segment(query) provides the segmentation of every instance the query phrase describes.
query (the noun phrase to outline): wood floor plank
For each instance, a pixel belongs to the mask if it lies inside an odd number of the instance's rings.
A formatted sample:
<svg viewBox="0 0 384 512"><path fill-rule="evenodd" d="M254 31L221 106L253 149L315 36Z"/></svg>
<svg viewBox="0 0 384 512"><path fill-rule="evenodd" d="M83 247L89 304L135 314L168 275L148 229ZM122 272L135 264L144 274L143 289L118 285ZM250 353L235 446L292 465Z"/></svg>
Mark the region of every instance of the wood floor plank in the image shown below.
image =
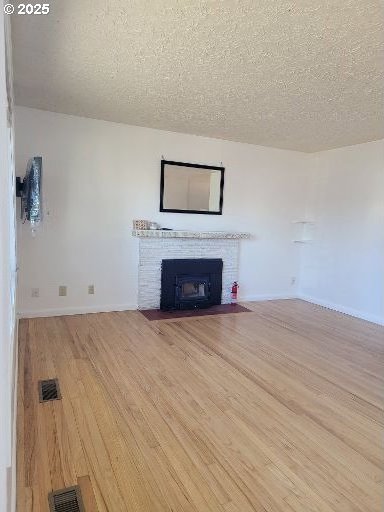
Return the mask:
<svg viewBox="0 0 384 512"><path fill-rule="evenodd" d="M148 322L140 312L134 311L24 320L20 322L18 412L18 512L47 512L47 493L53 489L80 483L87 509L102 512L347 512L380 512L383 500L384 458L382 442L384 427L384 328L298 300L284 300L245 304L253 313ZM46 404L38 403L37 380L58 377L63 400Z"/></svg>
<svg viewBox="0 0 384 512"><path fill-rule="evenodd" d="M94 492L89 474L78 478L78 484L80 488L84 506L86 511L99 512Z"/></svg>

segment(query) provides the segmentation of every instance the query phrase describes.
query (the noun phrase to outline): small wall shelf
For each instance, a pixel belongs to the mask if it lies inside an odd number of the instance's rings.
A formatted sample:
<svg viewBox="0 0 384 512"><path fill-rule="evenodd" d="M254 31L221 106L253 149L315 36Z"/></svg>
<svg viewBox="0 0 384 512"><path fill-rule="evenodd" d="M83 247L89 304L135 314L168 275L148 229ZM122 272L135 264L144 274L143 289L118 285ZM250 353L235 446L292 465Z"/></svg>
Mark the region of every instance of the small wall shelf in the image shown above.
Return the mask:
<svg viewBox="0 0 384 512"><path fill-rule="evenodd" d="M313 234L315 223L314 221L306 220L298 220L291 222L294 226L294 237L292 241L294 243L299 243L303 244L305 243L309 243L313 241Z"/></svg>

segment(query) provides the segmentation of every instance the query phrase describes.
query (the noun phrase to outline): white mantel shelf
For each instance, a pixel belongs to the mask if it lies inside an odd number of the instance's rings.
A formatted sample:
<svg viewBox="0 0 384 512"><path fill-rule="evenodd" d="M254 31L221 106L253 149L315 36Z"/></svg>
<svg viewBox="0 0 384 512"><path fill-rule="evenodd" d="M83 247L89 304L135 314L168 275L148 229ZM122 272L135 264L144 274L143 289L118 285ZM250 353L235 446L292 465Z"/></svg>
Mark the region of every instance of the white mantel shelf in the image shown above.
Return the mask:
<svg viewBox="0 0 384 512"><path fill-rule="evenodd" d="M175 238L189 238L200 239L250 239L250 233L240 232L214 231L191 231L169 230L132 230L132 236L140 238L168 238L166 239Z"/></svg>

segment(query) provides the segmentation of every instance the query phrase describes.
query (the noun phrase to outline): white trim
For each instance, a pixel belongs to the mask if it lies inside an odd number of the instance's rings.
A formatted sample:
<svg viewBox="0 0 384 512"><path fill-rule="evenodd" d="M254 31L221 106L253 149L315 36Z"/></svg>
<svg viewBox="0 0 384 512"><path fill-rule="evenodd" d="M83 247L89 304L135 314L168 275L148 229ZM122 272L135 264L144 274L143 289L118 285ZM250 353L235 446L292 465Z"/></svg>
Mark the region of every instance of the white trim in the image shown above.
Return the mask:
<svg viewBox="0 0 384 512"><path fill-rule="evenodd" d="M96 306L74 307L52 309L36 310L27 310L18 312L18 318L36 318L43 317L62 316L82 314L108 312L132 310L137 310L139 309L137 304L120 304L116 305L102 305ZM267 300L288 299L298 298L293 295L290 296L286 294L272 294L270 295L261 295L240 297L239 302L263 301Z"/></svg>
<svg viewBox="0 0 384 512"><path fill-rule="evenodd" d="M116 305L101 305L97 306L75 307L53 309L41 310L25 311L21 311L17 314L19 318L29 318L44 317L61 316L83 314L94 313L109 312L118 311L133 310L137 310L137 304L118 304Z"/></svg>
<svg viewBox="0 0 384 512"><path fill-rule="evenodd" d="M237 300L240 302L257 302L262 301L277 300L294 299L298 297L296 295L280 294L262 294L260 295L246 296L242 296Z"/></svg>
<svg viewBox="0 0 384 512"><path fill-rule="evenodd" d="M326 308L364 320L380 325L384 325L384 319L378 316L365 313L355 309L332 303L310 296L303 294L298 294L297 298Z"/></svg>
<svg viewBox="0 0 384 512"><path fill-rule="evenodd" d="M384 319L377 316L364 313L357 310L325 301L314 297L299 293L298 295L278 294L268 294L248 296L242 296L237 300L240 302L254 302L274 300L299 299L345 314L371 322L380 325L384 325ZM138 310L137 304L120 304L118 305L90 306L84 307L66 308L30 311L23 311L18 313L18 318L29 318L42 317L61 316L82 314L106 312L133 310Z"/></svg>
<svg viewBox="0 0 384 512"><path fill-rule="evenodd" d="M11 469L12 473L11 478L11 488L10 490L11 494L10 498L11 508L11 512L16 511L16 495L17 491L16 487L17 481L16 467L17 463L17 424L18 402L18 388L19 366L19 356L18 358L19 350L19 320L16 319L15 331L14 352L13 356L14 366L13 370L14 382L13 392L14 394L13 398L12 421L12 445L11 458L12 464Z"/></svg>

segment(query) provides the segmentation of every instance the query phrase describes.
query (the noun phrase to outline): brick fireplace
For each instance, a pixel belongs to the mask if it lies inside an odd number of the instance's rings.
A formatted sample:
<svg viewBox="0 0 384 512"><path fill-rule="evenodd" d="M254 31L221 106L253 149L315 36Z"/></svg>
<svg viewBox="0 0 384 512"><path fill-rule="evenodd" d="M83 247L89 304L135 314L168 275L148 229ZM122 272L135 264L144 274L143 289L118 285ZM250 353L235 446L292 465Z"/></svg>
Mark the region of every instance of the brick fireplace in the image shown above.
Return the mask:
<svg viewBox="0 0 384 512"><path fill-rule="evenodd" d="M138 309L156 309L160 308L162 272L162 266L163 260L178 259L217 259L222 260L222 271L221 304L230 304L231 283L238 280L238 257L240 240L249 238L249 233L219 232L166 231L158 230L133 230L132 234L139 239ZM184 291L189 295L206 293L202 287L195 289L191 280L189 284L185 283ZM200 286L205 281L200 280Z"/></svg>

